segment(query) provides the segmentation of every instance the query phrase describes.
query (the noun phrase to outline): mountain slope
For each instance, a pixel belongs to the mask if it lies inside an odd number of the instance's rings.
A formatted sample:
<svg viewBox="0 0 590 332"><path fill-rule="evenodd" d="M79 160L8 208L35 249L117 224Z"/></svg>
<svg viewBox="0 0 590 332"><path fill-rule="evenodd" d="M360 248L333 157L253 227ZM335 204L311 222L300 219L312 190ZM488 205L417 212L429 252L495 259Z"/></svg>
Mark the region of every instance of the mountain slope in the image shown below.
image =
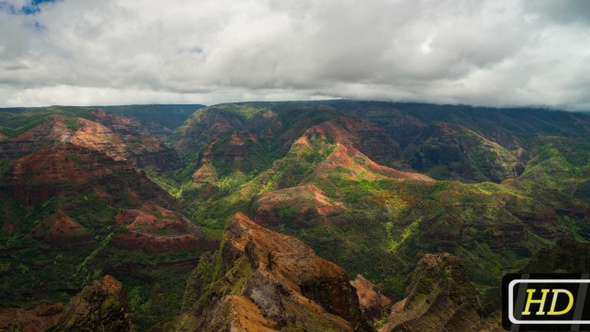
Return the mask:
<svg viewBox="0 0 590 332"><path fill-rule="evenodd" d="M585 209L590 203L585 197L587 179L585 157L589 142L588 117L584 115L545 111L484 109L430 105L340 101L305 102L274 113L275 104L241 104L219 105L241 119L235 129L228 121L228 131L212 142L218 151L241 151L233 154L210 153L211 149L202 150L200 166L184 189L182 199L195 206L200 225L220 234L226 219L235 211L247 213L257 222L277 231L298 237L314 248L319 255L337 263L352 273L361 273L377 284L386 294L399 299L415 265L425 253L450 252L464 260L471 280L476 281L482 291L499 285L502 270L521 265L539 249L549 246L559 235L588 239ZM247 174L239 163L251 165L254 148L265 147L274 158L272 163L261 164L259 171ZM261 114L271 112L265 131L258 122L256 132L249 132L248 114ZM207 117L201 117L199 127L209 128ZM276 137L271 143L263 143L263 136ZM436 181L426 175L415 172L416 168L440 180ZM548 150L547 140L553 142L553 150ZM553 180L543 174L557 174Z"/></svg>
<svg viewBox="0 0 590 332"><path fill-rule="evenodd" d="M519 271L533 257L564 237L587 243L590 239L590 119L588 115L546 110L481 108L456 105L439 105L333 100L329 101L222 104L198 109L192 116L170 105L171 113L156 113L157 106L110 108L55 107L34 109L0 110L0 178L0 273L5 281L0 288L2 303L32 307L41 303L64 302L90 281L109 273L122 281L129 292L129 308L141 331L179 315L185 279L205 250L218 247L227 225L239 211L272 231L299 238L321 257L342 266L349 273L362 275L392 301L425 299L416 290L412 275L424 270L423 261L446 252L463 260L467 277L473 285L485 316L497 310L496 294L503 271ZM242 249L234 270L223 255L205 256L196 274L222 294L212 309L193 297L200 307L176 323L193 324L198 320L207 326L252 328L254 323L272 330L284 325L276 310L226 284L258 273L275 281L281 278L256 270L247 259L259 257ZM434 284L432 299L439 304L449 303L447 311L422 303L418 305L443 325L466 313L449 301L455 295ZM396 326L414 326L411 317L424 315L406 306L392 324ZM327 308L328 328L350 326ZM183 117L188 120L172 134L163 122L179 124ZM285 255L276 266L295 264ZM379 315L370 317L371 321L386 322ZM261 285L255 292L271 289Z"/></svg>

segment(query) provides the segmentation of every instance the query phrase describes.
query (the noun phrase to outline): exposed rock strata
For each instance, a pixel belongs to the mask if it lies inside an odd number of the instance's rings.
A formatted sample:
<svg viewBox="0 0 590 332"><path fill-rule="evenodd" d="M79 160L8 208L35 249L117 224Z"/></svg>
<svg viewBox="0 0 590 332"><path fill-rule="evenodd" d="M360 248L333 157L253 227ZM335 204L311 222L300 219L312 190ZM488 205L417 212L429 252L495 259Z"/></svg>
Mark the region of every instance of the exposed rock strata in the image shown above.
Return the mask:
<svg viewBox="0 0 590 332"><path fill-rule="evenodd" d="M170 171L179 167L183 164L174 150L167 147L160 139L149 135L145 129L138 123L123 116L96 111L92 113L97 117L98 122L82 118L67 118L55 115L50 119L18 136L7 139L0 146L0 155L13 160L20 158L35 152L45 147L61 143L67 143L78 146L99 151L116 160L126 160L135 167L140 168L151 166L155 167L162 171Z"/></svg>
<svg viewBox="0 0 590 332"><path fill-rule="evenodd" d="M117 199L129 198L130 202L137 201L138 205L142 201L148 200L164 206L173 201L169 194L149 180L145 173L136 171L130 164L122 160L115 160L98 151L68 143L52 146L48 146L15 162L2 177L0 184L0 191L4 191L27 206L32 206L58 196L75 196L85 192L92 192L103 197L111 197L115 204Z"/></svg>
<svg viewBox="0 0 590 332"><path fill-rule="evenodd" d="M357 296L346 273L342 268L315 255L313 250L297 239L270 231L256 224L244 215L236 214L229 223L222 246L214 256L205 256L187 283L187 289L183 306L183 316L176 321L175 329L189 331L217 331L221 330L244 331L286 331L290 329L299 329L309 331L371 331L372 327L363 319Z"/></svg>

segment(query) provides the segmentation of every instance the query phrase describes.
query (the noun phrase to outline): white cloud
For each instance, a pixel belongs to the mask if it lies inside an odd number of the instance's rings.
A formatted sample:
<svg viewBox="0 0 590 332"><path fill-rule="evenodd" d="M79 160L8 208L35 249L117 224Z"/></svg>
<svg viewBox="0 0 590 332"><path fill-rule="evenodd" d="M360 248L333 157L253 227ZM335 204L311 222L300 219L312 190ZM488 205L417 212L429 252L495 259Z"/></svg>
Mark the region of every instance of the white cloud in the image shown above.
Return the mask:
<svg viewBox="0 0 590 332"><path fill-rule="evenodd" d="M64 104L99 104L173 102L213 103L246 100L301 99L331 97L425 101L487 105L541 105L574 109L587 109L590 71L590 34L587 28L590 18L586 1L491 1L330 0L320 1L298 0L173 0L162 2L143 0L64 0L40 5L40 11L32 15L16 15L0 10L0 106Z"/></svg>

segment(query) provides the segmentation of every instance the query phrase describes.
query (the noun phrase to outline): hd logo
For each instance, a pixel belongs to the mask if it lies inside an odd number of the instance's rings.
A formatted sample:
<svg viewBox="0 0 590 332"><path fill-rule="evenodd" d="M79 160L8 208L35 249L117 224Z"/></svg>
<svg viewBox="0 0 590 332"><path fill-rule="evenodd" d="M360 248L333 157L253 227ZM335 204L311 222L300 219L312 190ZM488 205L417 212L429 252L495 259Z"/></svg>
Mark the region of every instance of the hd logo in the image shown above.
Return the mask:
<svg viewBox="0 0 590 332"><path fill-rule="evenodd" d="M505 329L509 331L590 331L590 297L589 287L590 281L590 274L509 274L503 277L502 285L503 317L502 322Z"/></svg>

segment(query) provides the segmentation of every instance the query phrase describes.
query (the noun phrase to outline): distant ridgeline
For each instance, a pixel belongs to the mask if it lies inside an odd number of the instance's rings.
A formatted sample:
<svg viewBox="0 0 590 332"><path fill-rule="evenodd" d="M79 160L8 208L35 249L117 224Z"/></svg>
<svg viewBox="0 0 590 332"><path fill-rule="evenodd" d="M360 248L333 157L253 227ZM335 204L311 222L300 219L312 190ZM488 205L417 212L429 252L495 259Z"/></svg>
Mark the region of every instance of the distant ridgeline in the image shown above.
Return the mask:
<svg viewBox="0 0 590 332"><path fill-rule="evenodd" d="M147 105L0 109L0 304L14 309L0 309L0 317L14 317L19 309L64 302L107 274L122 282L127 298L119 301L130 312L135 329L183 329L193 323L206 328L260 325L270 330L316 326L358 330L414 328L431 330L437 327L499 330L500 283L503 272L534 271L539 255L552 251L556 243L575 243L577 249L590 239L590 114L525 108L505 109L432 104L333 100L306 102L253 102L213 105ZM236 214L272 231L298 238L319 256L344 268L349 275L363 275L355 281L360 302L340 294L352 307L348 309L331 304L319 288L322 278L349 281L344 277L315 275L312 293L290 262L263 250L256 234L268 234L248 222L252 239L225 229ZM47 327L74 314L85 322L90 318L58 305ZM194 294L209 294L217 309L232 312L234 318L222 321L207 307L210 303ZM7 318L0 326L24 326L31 323ZM297 314L320 312L307 326ZM461 289L452 290L447 281L435 282L437 278L460 281ZM202 253L219 249L218 254L206 255L194 273ZM585 264L564 265L583 272ZM245 270L231 268L237 260ZM39 306L32 313L50 310ZM268 302L255 294L267 294Z"/></svg>

